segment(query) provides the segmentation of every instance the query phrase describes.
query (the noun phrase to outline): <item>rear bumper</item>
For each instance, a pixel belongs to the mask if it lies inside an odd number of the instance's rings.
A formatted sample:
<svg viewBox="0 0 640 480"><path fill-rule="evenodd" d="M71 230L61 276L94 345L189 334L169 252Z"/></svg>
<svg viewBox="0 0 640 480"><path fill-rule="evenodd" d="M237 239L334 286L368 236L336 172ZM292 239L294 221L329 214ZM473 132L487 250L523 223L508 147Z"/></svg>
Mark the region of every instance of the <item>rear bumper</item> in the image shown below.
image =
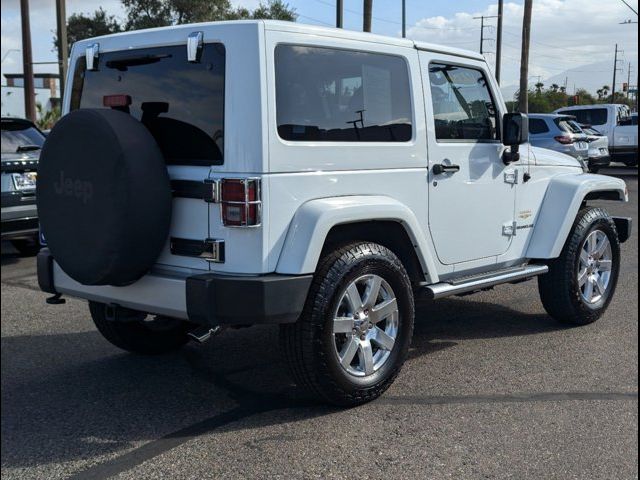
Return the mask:
<svg viewBox="0 0 640 480"><path fill-rule="evenodd" d="M93 301L124 307L149 313L179 318L208 326L245 325L291 323L296 321L302 312L313 275L298 276L273 274L257 276L235 276L206 273L195 275L174 275L150 273L131 285L123 287L82 285L66 275L54 260L48 249L43 249L38 255L37 261L38 281L41 290L54 294L58 293Z"/></svg>
<svg viewBox="0 0 640 480"><path fill-rule="evenodd" d="M604 155L602 156L590 156L588 159L588 165L591 167L606 167L610 165L611 159L610 155Z"/></svg>

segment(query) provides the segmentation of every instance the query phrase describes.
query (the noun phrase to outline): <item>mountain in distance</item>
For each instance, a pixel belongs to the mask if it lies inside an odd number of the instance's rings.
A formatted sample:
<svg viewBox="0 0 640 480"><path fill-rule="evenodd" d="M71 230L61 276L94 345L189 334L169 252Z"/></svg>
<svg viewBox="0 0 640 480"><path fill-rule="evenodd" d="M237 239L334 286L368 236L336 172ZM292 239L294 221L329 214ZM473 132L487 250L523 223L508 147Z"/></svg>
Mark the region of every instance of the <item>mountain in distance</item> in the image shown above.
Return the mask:
<svg viewBox="0 0 640 480"><path fill-rule="evenodd" d="M558 74L542 80L546 89L554 83L561 86L567 83L567 93L572 94L578 89L584 88L593 94L604 85L611 86L613 79L613 60L610 62L598 62L573 68ZM621 91L623 85L628 79L628 71L629 63L628 61L623 64L621 61L620 66L623 70L618 72L616 80L616 91ZM513 100L515 94L518 90L520 86L512 84L504 86L501 89L504 97L506 101ZM635 86L637 83L638 62L634 60L631 63L631 85ZM534 78L529 81L534 82Z"/></svg>

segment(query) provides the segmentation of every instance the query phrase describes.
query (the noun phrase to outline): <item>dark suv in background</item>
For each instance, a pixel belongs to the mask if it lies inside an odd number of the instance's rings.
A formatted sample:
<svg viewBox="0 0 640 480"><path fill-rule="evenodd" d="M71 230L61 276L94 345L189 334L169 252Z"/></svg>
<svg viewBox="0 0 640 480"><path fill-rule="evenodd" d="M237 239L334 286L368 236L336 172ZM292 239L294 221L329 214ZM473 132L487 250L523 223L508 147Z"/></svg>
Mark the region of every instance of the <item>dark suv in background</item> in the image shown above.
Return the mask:
<svg viewBox="0 0 640 480"><path fill-rule="evenodd" d="M38 162L41 149L45 139L44 134L30 121L17 118L1 118L1 234L2 240L10 240L14 247L23 255L31 255L37 253L39 246L39 231L35 192Z"/></svg>

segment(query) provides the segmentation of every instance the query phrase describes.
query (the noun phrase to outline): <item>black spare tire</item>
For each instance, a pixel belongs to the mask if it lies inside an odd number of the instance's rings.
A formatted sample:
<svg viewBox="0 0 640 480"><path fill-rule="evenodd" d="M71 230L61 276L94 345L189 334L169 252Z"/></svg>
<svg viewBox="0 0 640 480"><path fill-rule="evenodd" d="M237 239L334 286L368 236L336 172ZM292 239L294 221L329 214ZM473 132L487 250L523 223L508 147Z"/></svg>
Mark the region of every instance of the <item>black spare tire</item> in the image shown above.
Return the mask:
<svg viewBox="0 0 640 480"><path fill-rule="evenodd" d="M80 283L87 285L125 285L134 282L143 276L155 262L165 243L169 232L172 200L169 177L161 151L147 128L127 113L106 109L80 109L65 116L56 124L48 136L43 148L38 166L37 203L42 231L53 256L65 273Z"/></svg>

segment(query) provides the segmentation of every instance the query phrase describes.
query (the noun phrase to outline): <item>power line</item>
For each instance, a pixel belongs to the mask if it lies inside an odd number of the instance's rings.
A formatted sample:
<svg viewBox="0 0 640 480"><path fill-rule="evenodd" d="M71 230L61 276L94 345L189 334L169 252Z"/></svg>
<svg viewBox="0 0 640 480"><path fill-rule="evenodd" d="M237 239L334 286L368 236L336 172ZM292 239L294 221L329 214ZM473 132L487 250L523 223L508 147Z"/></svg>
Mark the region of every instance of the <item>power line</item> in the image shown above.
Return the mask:
<svg viewBox="0 0 640 480"><path fill-rule="evenodd" d="M623 0L621 0L622 2L623 3L637 15L638 15L638 14L637 10L636 10L627 3L627 1Z"/></svg>

